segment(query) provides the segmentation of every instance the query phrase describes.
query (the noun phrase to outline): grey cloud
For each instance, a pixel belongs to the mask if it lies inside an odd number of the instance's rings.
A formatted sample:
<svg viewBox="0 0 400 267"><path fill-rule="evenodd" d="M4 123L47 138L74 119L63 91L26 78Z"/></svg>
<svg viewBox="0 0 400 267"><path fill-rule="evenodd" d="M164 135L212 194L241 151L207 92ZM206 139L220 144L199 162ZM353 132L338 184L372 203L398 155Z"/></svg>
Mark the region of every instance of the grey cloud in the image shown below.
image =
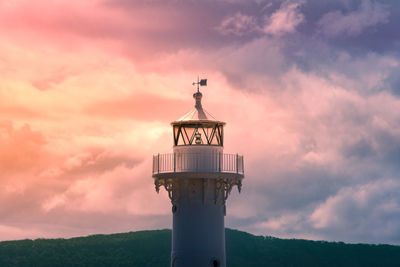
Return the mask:
<svg viewBox="0 0 400 267"><path fill-rule="evenodd" d="M230 198L230 206L241 206L241 201L252 203L248 210L254 210L251 216L245 217L233 215L228 220L230 226L242 228L255 233L272 235L345 241L349 242L400 243L400 230L398 226L400 219L400 200L395 193L399 187L398 175L400 171L400 126L398 101L394 95L368 90L368 81L360 80L356 76L348 75L349 80L355 79L357 86L348 84L337 91L329 93L329 105L310 114L301 109L302 105L284 107L296 114L297 124L292 124L293 132L298 133L296 140L300 140L290 154L281 153L272 157L267 153L259 159L252 158L243 187L243 196ZM303 87L294 80L296 90L292 90L290 96L307 106L319 105L318 101L324 101L326 86L320 87L321 93L315 102L300 97L312 88ZM304 156L311 152L321 154L329 152L334 154L334 160L326 162L304 162ZM357 71L362 71L364 64L353 62L354 58L349 57L348 62ZM311 77L307 77L308 81L325 78L317 74ZM325 79L328 88L335 82ZM364 198L365 204L360 203L358 198ZM243 215L247 211L243 206ZM333 68L328 73L335 73Z"/></svg>
<svg viewBox="0 0 400 267"><path fill-rule="evenodd" d="M366 29L382 23L384 24L388 22L389 12L386 6L376 2L367 1L363 1L360 6L358 10L353 11L346 14L344 14L340 11L332 11L326 14L322 17L318 23L322 33L326 36L331 37L336 37L341 35L348 36L356 36Z"/></svg>
<svg viewBox="0 0 400 267"><path fill-rule="evenodd" d="M362 140L350 146L346 146L346 151L342 152L342 159L347 162L338 166L332 165L323 166L309 165L297 166L298 156L294 156L290 159L282 159L282 164L286 164L286 171L278 170L272 172L248 171L244 184L242 195L230 198L229 207L236 206L240 206L243 201L250 203L257 212L250 217L238 217L231 214L227 220L230 226L244 229L255 233L291 237L303 237L352 242L370 242L377 243L388 242L396 244L400 244L400 230L398 226L400 219L400 200L397 193L400 186L398 179L399 167L398 163L399 157L393 157L391 149L378 147L376 153L371 153L372 147L370 140ZM270 225L274 220L284 220L276 229ZM397 160L397 165L390 167L387 156ZM392 141L388 140L381 146L394 145ZM393 150L400 151L395 145ZM266 163L270 160L265 158Z"/></svg>
<svg viewBox="0 0 400 267"><path fill-rule="evenodd" d="M312 222L318 227L322 227L322 231L326 235L336 235L336 240L344 240L346 241L359 240L363 242L372 242L377 243L384 239L388 242L398 244L400 237L400 229L399 225L400 219L400 200L397 193L400 187L400 181L393 179L386 179L383 177L376 181L356 186L346 187L330 198L319 207L310 217ZM366 235L367 231L370 234Z"/></svg>
<svg viewBox="0 0 400 267"><path fill-rule="evenodd" d="M399 96L400 96L400 78L399 74L400 72L400 68L398 67L394 68L393 69L393 70L387 74L387 76L384 81L385 85L394 95Z"/></svg>
<svg viewBox="0 0 400 267"><path fill-rule="evenodd" d="M254 12L250 15L245 14L238 12L232 16L232 14L224 18L221 23L216 29L224 35L235 35L240 37L245 35L249 38L249 34L253 33L253 38L256 36L261 36L264 34L277 35L279 36L285 34L294 32L298 25L302 23L304 19L304 15L299 10L299 8L305 1L283 1L277 10L270 9L273 5L272 1L267 4L258 12Z"/></svg>
<svg viewBox="0 0 400 267"><path fill-rule="evenodd" d="M372 146L370 141L367 140L363 138L361 138L355 142L344 147L344 156L349 157L355 157L360 159L368 157L373 157L376 153L376 152Z"/></svg>
<svg viewBox="0 0 400 267"><path fill-rule="evenodd" d="M227 35L231 34L241 36L255 31L259 31L260 30L258 25L257 24L256 18L238 12L234 16L225 18L221 23L216 29L220 32L225 35Z"/></svg>

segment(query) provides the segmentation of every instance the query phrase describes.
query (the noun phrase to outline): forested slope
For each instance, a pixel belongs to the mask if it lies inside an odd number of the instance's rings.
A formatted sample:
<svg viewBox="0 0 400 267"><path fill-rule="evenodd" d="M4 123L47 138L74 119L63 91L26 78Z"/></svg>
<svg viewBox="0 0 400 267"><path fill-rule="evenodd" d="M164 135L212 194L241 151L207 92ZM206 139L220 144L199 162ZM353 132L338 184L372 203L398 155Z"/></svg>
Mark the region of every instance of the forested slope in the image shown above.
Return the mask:
<svg viewBox="0 0 400 267"><path fill-rule="evenodd" d="M171 230L155 230L106 235L97 235L67 239L45 239L10 241L0 242L0 266L110 266L138 266L169 267ZM241 231L226 229L226 235L227 263L228 267L275 266L400 266L400 246L382 245L354 244L288 239L281 239L269 237L255 236Z"/></svg>

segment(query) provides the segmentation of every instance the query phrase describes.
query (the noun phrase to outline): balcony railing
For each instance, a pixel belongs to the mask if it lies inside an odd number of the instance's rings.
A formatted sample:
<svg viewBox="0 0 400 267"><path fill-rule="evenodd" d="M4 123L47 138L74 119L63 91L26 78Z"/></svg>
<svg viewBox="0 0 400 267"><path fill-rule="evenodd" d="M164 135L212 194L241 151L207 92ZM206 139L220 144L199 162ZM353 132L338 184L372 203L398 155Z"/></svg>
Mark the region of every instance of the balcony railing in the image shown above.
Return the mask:
<svg viewBox="0 0 400 267"><path fill-rule="evenodd" d="M165 173L190 172L224 173L234 173L244 175L244 167L243 156L236 154L224 154L219 152L201 153L186 153L178 152L180 153L158 154L153 156L153 175Z"/></svg>

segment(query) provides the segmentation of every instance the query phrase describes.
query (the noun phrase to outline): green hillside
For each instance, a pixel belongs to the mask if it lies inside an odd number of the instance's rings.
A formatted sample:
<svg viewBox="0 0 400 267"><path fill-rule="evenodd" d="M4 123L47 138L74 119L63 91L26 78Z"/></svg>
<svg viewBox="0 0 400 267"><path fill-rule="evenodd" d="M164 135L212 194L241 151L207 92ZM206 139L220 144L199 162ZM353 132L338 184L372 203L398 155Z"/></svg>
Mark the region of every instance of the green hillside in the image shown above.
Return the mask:
<svg viewBox="0 0 400 267"><path fill-rule="evenodd" d="M169 261L171 230L156 230L107 235L97 235L67 239L43 239L0 242L0 266L50 266L136 266L169 267ZM350 244L331 242L312 241L256 236L241 231L226 229L227 264L229 267L276 266L400 266L400 246L382 245Z"/></svg>

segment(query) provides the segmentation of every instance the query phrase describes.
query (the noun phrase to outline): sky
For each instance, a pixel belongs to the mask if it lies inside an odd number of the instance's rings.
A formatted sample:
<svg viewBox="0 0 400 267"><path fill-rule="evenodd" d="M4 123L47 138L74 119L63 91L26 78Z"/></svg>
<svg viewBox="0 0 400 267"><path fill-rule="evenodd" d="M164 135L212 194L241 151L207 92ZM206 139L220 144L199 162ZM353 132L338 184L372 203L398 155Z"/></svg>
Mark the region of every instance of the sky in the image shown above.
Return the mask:
<svg viewBox="0 0 400 267"><path fill-rule="evenodd" d="M152 154L172 152L172 130L170 124L194 107L192 82L199 76L208 79L208 86L202 88L204 108L218 119L226 122L224 152L244 154L245 170L242 192L232 191L227 204L226 226L259 235L334 241L400 244L400 32L400 2L393 0L153 0L0 0L0 240L69 237L93 234L172 228L171 205L165 190L156 193L151 175Z"/></svg>

